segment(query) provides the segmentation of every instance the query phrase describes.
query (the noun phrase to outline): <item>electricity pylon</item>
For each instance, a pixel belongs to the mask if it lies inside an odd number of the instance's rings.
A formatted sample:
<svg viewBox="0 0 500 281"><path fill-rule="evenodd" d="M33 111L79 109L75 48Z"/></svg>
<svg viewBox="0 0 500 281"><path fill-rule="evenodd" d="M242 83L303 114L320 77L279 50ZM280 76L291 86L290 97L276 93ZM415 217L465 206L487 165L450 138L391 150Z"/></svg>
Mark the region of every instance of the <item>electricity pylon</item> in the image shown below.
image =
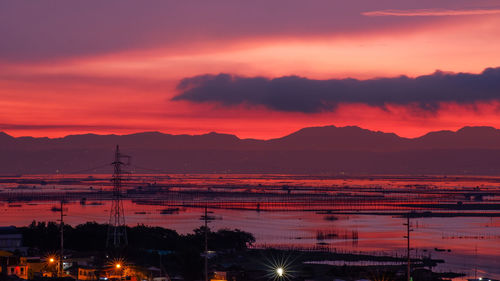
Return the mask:
<svg viewBox="0 0 500 281"><path fill-rule="evenodd" d="M114 171L112 179L113 185L113 198L110 213L109 223L106 243L106 247L112 247L117 248L128 244L125 221L125 217L124 213L121 190L122 184L122 173L123 175L122 165L130 165L130 156L122 155L117 144L115 152L115 158L113 163ZM122 162L122 159L127 159L126 163Z"/></svg>

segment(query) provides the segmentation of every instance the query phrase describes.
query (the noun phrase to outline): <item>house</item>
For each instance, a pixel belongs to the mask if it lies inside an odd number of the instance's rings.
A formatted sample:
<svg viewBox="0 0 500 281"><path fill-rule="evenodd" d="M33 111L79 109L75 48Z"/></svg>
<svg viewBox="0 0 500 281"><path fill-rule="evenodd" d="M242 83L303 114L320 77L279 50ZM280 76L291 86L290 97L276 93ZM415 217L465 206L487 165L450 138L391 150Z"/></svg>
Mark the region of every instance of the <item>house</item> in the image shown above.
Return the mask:
<svg viewBox="0 0 500 281"><path fill-rule="evenodd" d="M20 264L16 265L13 265L7 266L7 275L10 276L16 276L22 279L28 279L28 265L26 264Z"/></svg>
<svg viewBox="0 0 500 281"><path fill-rule="evenodd" d="M26 247L22 247L22 241L23 237L21 232L14 226L9 226L7 227L0 227L0 250L13 252L17 250L21 252L21 253L25 253L27 248Z"/></svg>
<svg viewBox="0 0 500 281"><path fill-rule="evenodd" d="M77 279L80 280L98 280L99 276L98 271L97 269L91 267L87 267L79 266L78 269Z"/></svg>
<svg viewBox="0 0 500 281"><path fill-rule="evenodd" d="M209 280L214 281L228 281L245 280L244 276L244 272L240 271L217 271L213 272L213 277Z"/></svg>
<svg viewBox="0 0 500 281"><path fill-rule="evenodd" d="M225 272L219 271L217 271L213 273L213 277L209 280L212 281L225 281L229 280L227 278L227 273Z"/></svg>
<svg viewBox="0 0 500 281"><path fill-rule="evenodd" d="M20 257L17 262L13 264L7 265L7 276L16 276L22 279L32 279L36 276L41 276L43 270L45 266L45 263L41 261L40 257Z"/></svg>
<svg viewBox="0 0 500 281"><path fill-rule="evenodd" d="M15 258L12 253L5 251L0 250L0 280L2 276L6 276L8 271L7 268L8 265L16 264L17 262L16 256Z"/></svg>

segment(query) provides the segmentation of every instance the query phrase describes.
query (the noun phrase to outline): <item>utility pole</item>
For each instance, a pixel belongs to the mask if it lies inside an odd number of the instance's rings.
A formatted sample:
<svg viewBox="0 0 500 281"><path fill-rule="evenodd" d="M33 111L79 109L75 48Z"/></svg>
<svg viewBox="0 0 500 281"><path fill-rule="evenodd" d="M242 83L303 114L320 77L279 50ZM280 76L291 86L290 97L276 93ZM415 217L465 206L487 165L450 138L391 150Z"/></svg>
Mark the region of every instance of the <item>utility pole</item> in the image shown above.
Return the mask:
<svg viewBox="0 0 500 281"><path fill-rule="evenodd" d="M407 281L411 281L411 269L410 250L411 250L410 245L410 232L412 231L410 228L410 213L408 213L407 216L407 221L404 225L408 226L407 227L407 235L403 237L406 238L407 238Z"/></svg>
<svg viewBox="0 0 500 281"><path fill-rule="evenodd" d="M208 281L208 218L207 205L205 205L204 226L205 224L205 281Z"/></svg>
<svg viewBox="0 0 500 281"><path fill-rule="evenodd" d="M475 262L474 275L474 279L477 280L477 243L475 246Z"/></svg>
<svg viewBox="0 0 500 281"><path fill-rule="evenodd" d="M114 160L112 164L114 168L114 171L112 179L113 185L113 196L112 205L110 210L110 214L108 230L106 243L106 247L112 247L116 248L122 245L127 245L128 243L123 205L121 198L122 176L123 171L121 166L130 164L130 156L125 155L121 154L118 144L116 147ZM122 159L127 159L127 163L122 162Z"/></svg>
<svg viewBox="0 0 500 281"><path fill-rule="evenodd" d="M163 277L162 270L162 256L161 252L157 252L159 253L159 258L160 258L159 263L160 267L159 265L160 271L160 277Z"/></svg>
<svg viewBox="0 0 500 281"><path fill-rule="evenodd" d="M63 269L64 249L64 225L63 216L64 218L63 200L61 200L60 203L60 254L58 271L59 273L59 277L63 277Z"/></svg>

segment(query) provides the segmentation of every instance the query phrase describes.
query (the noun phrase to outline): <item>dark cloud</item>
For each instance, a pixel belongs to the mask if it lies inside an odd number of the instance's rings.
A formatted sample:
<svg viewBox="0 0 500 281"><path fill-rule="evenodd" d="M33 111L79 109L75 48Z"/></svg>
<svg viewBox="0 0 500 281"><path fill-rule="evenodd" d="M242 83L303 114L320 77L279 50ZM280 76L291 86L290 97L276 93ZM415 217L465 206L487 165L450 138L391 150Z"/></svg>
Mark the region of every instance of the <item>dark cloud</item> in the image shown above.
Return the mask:
<svg viewBox="0 0 500 281"><path fill-rule="evenodd" d="M182 92L172 100L184 100L194 102L214 102L229 106L242 104L259 105L265 106L273 110L310 113L334 110L339 103L360 103L373 106L384 107L389 104L404 105L412 105L427 111L435 111L441 102L452 102L468 104L480 101L500 100L500 68L489 68L478 74L460 73L454 74L437 71L433 74L411 78L404 76L393 78L380 78L367 80L347 79L314 80L296 76L290 76L271 79L260 77L249 78L226 74L197 76L183 79L176 87Z"/></svg>

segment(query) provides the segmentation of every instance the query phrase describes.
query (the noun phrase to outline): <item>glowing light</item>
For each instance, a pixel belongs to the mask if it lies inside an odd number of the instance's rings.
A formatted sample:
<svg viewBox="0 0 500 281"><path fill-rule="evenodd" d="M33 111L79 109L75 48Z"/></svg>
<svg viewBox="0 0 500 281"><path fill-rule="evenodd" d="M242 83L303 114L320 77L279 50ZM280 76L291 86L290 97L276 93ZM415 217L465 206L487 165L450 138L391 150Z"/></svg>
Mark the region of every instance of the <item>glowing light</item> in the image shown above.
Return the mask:
<svg viewBox="0 0 500 281"><path fill-rule="evenodd" d="M272 257L267 258L264 265L267 269L266 277L270 280L275 281L289 281L294 279L294 274L293 265L295 258L288 256L281 255L278 257Z"/></svg>
<svg viewBox="0 0 500 281"><path fill-rule="evenodd" d="M282 277L284 273L284 269L281 267L280 267L276 269L276 272L279 277Z"/></svg>
<svg viewBox="0 0 500 281"><path fill-rule="evenodd" d="M54 258L50 258L49 261L51 263L53 263L55 261Z"/></svg>
<svg viewBox="0 0 500 281"><path fill-rule="evenodd" d="M108 268L112 269L116 271L122 270L126 270L127 268L127 262L122 258L115 258L110 260L109 260L107 264Z"/></svg>

